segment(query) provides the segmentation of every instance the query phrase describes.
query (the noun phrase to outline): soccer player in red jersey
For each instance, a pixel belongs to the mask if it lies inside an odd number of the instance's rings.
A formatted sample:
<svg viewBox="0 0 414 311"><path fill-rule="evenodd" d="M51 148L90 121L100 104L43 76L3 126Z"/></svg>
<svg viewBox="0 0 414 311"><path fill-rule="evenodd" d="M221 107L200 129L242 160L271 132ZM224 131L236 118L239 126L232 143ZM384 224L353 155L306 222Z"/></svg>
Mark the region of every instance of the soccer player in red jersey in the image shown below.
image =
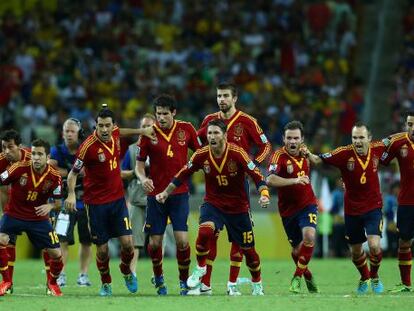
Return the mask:
<svg viewBox="0 0 414 311"><path fill-rule="evenodd" d="M331 152L318 156L310 153L305 146L302 153L307 156L313 164L317 164L322 162L334 166L340 170L345 188L344 198L346 237L351 248L352 261L360 273L361 277L357 289L357 294L364 294L368 292L370 282L373 293L383 293L383 285L378 276L378 272L382 258L382 252L380 243L382 228L382 202L378 174L378 167L380 159L385 149L385 145L380 142L371 142L371 135L367 126L361 123L356 123L352 129L352 145L340 147ZM368 240L369 250L370 270L367 264L367 257L361 244Z"/></svg>
<svg viewBox="0 0 414 311"><path fill-rule="evenodd" d="M5 247L9 240L9 235L22 232L26 232L33 245L40 249L46 249L50 258L49 264L51 277L48 281L47 286L47 293L56 296L61 296L62 294L56 281L61 271L63 266L60 247L57 235L53 229L49 219L49 214L52 209L60 207L61 189L61 178L58 171L46 163L50 152L50 145L46 142L40 139L32 142L31 157L31 161L24 161L16 162L0 175L0 183L3 185L11 184L10 196L7 208L0 222L0 268L4 269L3 280L0 284L0 295L4 295L12 285L7 265L8 255ZM48 199L54 199L56 203L48 203Z"/></svg>
<svg viewBox="0 0 414 311"><path fill-rule="evenodd" d="M414 234L414 143L414 111L409 111L406 116L406 125L407 131L394 135L389 139L383 140L388 146L381 159L384 164L388 164L395 157L398 161L400 173L400 191L398 196L397 225L399 236L398 256L401 284L392 290L392 292L412 292L411 283L412 252L411 247Z"/></svg>
<svg viewBox="0 0 414 311"><path fill-rule="evenodd" d="M217 102L220 111L206 116L203 121L198 132L199 137L204 143L206 142L207 126L210 121L217 119L223 120L227 126L227 138L228 142L234 143L249 153L255 148L257 153L253 156L254 161L257 165L261 163L267 158L271 151L271 146L266 136L255 118L237 109L236 104L238 98L237 89L232 83L222 83L217 86ZM237 243L232 243L230 254L230 264L229 283L232 289L238 291L237 284L237 279L241 265L243 255ZM216 238L212 242L207 260L207 272L202 281L201 288L202 295L208 295L212 293L211 283L212 264L216 257L217 244L217 240L219 236L219 230L217 230ZM248 190L248 183L246 179L246 186Z"/></svg>
<svg viewBox="0 0 414 311"><path fill-rule="evenodd" d="M203 204L200 208L200 221L196 247L197 260L198 264L194 271L187 281L187 285L194 290L201 287L201 279L207 271L206 262L211 243L215 236L215 231L225 225L230 238L239 245L241 250L246 257L246 263L252 275L253 295L263 295L263 289L261 279L260 258L256 251L253 231L249 211L249 200L245 185L246 174L251 176L261 194L259 202L263 207L267 207L269 203L269 193L263 177L257 167L244 150L232 143L227 143L226 134L227 125L221 120L217 119L209 122L207 133L208 145L196 151L190 160L177 174L170 184L160 193L155 198L161 203L165 202L173 191L188 179L190 175L202 168L205 174L206 192Z"/></svg>
<svg viewBox="0 0 414 311"><path fill-rule="evenodd" d="M156 202L155 195L163 190L174 176L188 160L188 149L196 150L201 146L195 128L189 123L174 119L176 112L176 100L171 95L163 94L154 99L153 104L157 122L154 126L156 139L152 140L142 136L138 142L137 162L135 171L142 184L143 188L147 193L147 211L145 225L145 230L150 236L148 248L148 252L152 260L154 276L152 280L159 295L167 295L167 288L164 281L162 262L162 243L168 217L172 223L177 250L177 260L179 272L180 294L185 296L188 290L186 284L190 262L190 249L188 241L188 232L187 220L189 212L189 205L188 184L184 183L174 191L164 205ZM145 162L149 157L149 177L145 171Z"/></svg>
<svg viewBox="0 0 414 311"><path fill-rule="evenodd" d="M287 236L292 246L292 257L297 267L291 282L290 291L294 293L300 293L301 289L301 279L304 275L306 285L310 293L318 293L318 288L310 271L308 265L311 259L315 243L316 228L317 222L317 201L310 183L310 168L308 160L300 153L300 148L304 140L302 123L298 121L291 121L284 127L284 147L274 152L271 158L267 180L267 185L278 189L278 207Z"/></svg>
<svg viewBox="0 0 414 311"><path fill-rule="evenodd" d="M130 271L130 263L133 257L133 246L131 234L131 227L126 204L120 170L120 136L129 135L146 135L153 137L153 128L141 129L130 129L118 128L114 123L114 113L106 107L100 110L96 119L96 129L80 146L77 153L75 162L67 178L68 194L64 207L69 211L76 211L76 199L75 188L78 175L83 168L85 174L83 182L84 188L84 195L83 199L87 210L93 243L97 245L96 261L101 277L102 284L99 294L103 296L112 296L111 278L109 266L109 255L108 242L110 238L118 237L121 245L121 260L120 269L124 277L126 287L132 294L138 290L137 277Z"/></svg>
<svg viewBox="0 0 414 311"><path fill-rule="evenodd" d="M30 150L21 147L21 139L20 134L16 131L11 129L3 132L1 137L2 151L0 154L0 172L3 172L13 164L19 161L30 161L31 157ZM7 246L7 251L9 258L8 263L9 269L8 269L11 281L13 283L14 264L16 257L16 245L17 235L10 234L9 238L9 242ZM6 212L7 203L9 195L10 186L2 186L0 189L0 199L3 212ZM11 293L13 289L12 288L8 291ZM2 270L0 273L4 274Z"/></svg>

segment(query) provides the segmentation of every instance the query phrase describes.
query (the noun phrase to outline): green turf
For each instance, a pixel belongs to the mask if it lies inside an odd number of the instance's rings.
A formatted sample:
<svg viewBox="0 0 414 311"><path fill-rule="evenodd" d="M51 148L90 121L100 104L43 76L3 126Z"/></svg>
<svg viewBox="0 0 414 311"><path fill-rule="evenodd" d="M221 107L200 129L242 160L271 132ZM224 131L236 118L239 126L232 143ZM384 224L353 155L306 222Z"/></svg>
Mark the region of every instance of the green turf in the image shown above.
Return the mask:
<svg viewBox="0 0 414 311"><path fill-rule="evenodd" d="M307 294L304 282L302 288L303 294L295 295L288 292L290 279L293 272L293 264L289 261L266 261L262 263L263 280L266 295L262 297L254 297L250 295L250 287L244 284L241 288L244 295L239 297L227 297L225 293L228 271L228 262L224 260L216 262L213 280L214 295L210 297L180 297L177 278L176 264L174 260L164 260L165 276L170 296L164 297L157 297L154 289L150 283L151 271L150 261L144 260L139 263L138 271L139 289L138 294L128 294L117 266L119 261L113 260L111 264L113 283L113 297L98 298L99 278L95 267L92 263L90 275L93 285L89 288L80 288L76 286L77 266L75 262L69 263L67 269L68 285L63 288L64 297L46 297L45 292L45 276L42 272L42 262L38 260L26 260L16 262L14 294L0 297L0 310L10 311L19 310L51 310L55 311L68 310L85 310L89 311L100 310L176 310L191 311L208 310L212 311L227 310L264 310L389 310L393 311L406 310L412 310L414 302L414 293L375 295L371 293L362 297L354 295L358 277L356 270L349 259L337 260L313 260L310 266L318 282L321 294ZM399 275L396 260L389 259L383 261L380 274L386 289L392 288L399 280ZM247 271L243 266L240 276L249 276Z"/></svg>

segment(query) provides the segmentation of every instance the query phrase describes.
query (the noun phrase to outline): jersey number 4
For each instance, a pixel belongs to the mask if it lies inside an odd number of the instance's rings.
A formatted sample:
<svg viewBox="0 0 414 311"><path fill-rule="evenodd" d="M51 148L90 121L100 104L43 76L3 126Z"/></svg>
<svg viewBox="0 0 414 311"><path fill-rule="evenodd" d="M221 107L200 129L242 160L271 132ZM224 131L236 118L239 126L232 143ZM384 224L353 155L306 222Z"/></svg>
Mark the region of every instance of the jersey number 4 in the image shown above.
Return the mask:
<svg viewBox="0 0 414 311"><path fill-rule="evenodd" d="M172 158L174 155L174 154L171 148L171 145L168 145L166 156L167 154L167 156Z"/></svg>

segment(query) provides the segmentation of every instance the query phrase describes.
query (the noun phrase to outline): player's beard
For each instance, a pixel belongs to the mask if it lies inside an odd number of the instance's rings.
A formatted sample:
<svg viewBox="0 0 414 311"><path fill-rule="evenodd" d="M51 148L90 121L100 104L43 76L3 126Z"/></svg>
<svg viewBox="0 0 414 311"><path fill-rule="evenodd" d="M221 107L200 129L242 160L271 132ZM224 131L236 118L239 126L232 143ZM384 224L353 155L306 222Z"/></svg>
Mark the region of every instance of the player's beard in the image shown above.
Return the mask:
<svg viewBox="0 0 414 311"><path fill-rule="evenodd" d="M230 105L227 105L224 107L219 106L220 111L224 113L230 112L228 111L232 108L231 107Z"/></svg>

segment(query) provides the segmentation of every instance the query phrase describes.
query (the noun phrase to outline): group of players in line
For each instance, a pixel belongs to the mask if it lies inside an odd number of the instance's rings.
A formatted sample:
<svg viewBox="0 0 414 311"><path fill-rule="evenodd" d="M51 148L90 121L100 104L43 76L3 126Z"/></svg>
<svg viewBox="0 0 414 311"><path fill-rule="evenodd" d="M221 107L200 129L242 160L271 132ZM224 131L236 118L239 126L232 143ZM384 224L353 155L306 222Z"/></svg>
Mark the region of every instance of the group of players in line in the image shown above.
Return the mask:
<svg viewBox="0 0 414 311"><path fill-rule="evenodd" d="M210 280L217 247L217 238L225 225L231 242L229 279L227 285L227 294L234 296L241 295L236 282L244 255L251 277L252 295L264 295L261 275L260 258L255 248L255 239L249 209L248 175L252 178L260 194L259 203L265 209L270 203L269 187L277 187L279 212L292 249L292 258L296 267L289 290L294 293L301 293L302 275L309 293L318 293L319 289L308 266L314 249L318 212L317 201L310 183L310 165L318 165L322 162L340 169L345 190L345 227L353 262L361 275L357 288L357 294L367 293L371 287L374 293L383 293L384 287L378 274L382 256L380 242L382 227L382 199L377 172L380 164L387 164L394 158L398 159L401 176L397 225L400 235L398 257L402 283L393 290L397 292L411 292L411 245L414 234L414 196L412 191L414 180L414 112L409 112L406 117L407 131L393 135L379 142L371 142L371 135L367 125L356 123L352 130L352 144L321 155L312 154L304 143L303 125L298 121L291 121L284 127L284 146L273 153L270 158L267 179L262 174L257 166L270 156L271 145L255 119L236 108L237 92L235 85L226 83L217 86L218 113L207 115L198 132L190 123L176 120L176 101L172 96L164 94L157 97L153 103L156 122L152 127L133 129L118 128L115 124L114 113L106 107L99 112L96 121L96 130L79 146L73 166L67 177L68 194L63 205L68 212L77 210L75 188L78 177L83 176L83 200L88 217L91 237L97 249L96 260L102 283L99 293L102 297L112 295L108 240L117 237L121 246L121 269L127 289L133 294L138 290L137 278L130 268L134 254L131 225L125 200L120 168L120 136L139 135L135 173L147 195L147 205L144 229L149 235L148 252L152 261L154 286L158 295L166 295L168 291L164 279L162 242L168 219L171 221L176 242L180 295L212 295ZM62 181L58 171L48 163L50 144L41 140L32 141L31 154L20 147L19 155L12 158L8 150L20 142L3 134L2 141L3 152L0 158L0 185L10 185L9 199L0 223L0 271L4 279L0 284L0 296L12 291L13 255L16 235L24 231L35 246L43 251L48 274L47 290L50 295L61 296L61 291L56 281L63 267L58 238L47 216L52 209L61 209ZM201 206L198 234L195 247L197 265L189 275L190 249L187 233L187 220L189 213L188 177L199 169L204 171L206 188L204 202ZM361 245L368 240L369 252L368 256ZM195 151L188 161L188 149ZM254 145L257 151L255 155L249 154ZM146 163L149 158L149 173L146 172Z"/></svg>

